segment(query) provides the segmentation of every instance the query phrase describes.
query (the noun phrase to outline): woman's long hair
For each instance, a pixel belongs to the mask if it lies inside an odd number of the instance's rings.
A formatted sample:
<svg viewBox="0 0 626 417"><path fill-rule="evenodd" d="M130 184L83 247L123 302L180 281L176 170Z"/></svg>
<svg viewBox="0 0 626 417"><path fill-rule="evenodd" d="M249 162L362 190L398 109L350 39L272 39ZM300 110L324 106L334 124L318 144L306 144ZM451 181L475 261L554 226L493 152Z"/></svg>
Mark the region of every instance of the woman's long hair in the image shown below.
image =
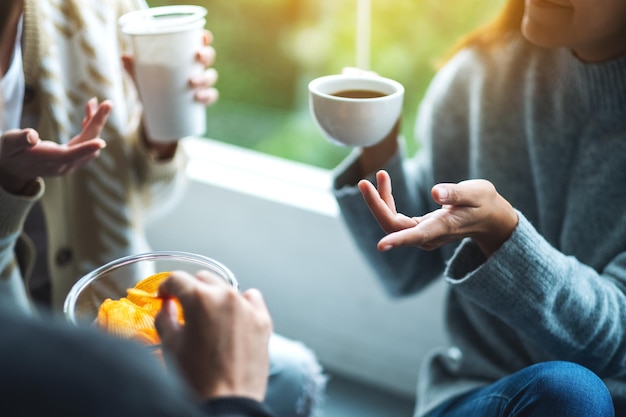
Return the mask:
<svg viewBox="0 0 626 417"><path fill-rule="evenodd" d="M464 48L471 46L475 46L481 48L493 48L508 42L512 39L518 37L521 33L521 25L524 13L524 0L508 0L501 11L493 20L469 33L464 36L455 44L446 58L450 58L455 53Z"/></svg>

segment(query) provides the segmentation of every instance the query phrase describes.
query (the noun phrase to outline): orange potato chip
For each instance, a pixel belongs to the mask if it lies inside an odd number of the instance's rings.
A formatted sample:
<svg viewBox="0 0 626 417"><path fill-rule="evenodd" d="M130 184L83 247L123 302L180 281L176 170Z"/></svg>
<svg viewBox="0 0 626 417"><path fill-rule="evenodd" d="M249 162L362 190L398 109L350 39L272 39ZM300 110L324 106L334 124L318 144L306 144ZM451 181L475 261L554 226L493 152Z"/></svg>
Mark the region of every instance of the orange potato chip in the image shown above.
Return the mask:
<svg viewBox="0 0 626 417"><path fill-rule="evenodd" d="M101 328L111 334L126 339L132 339L147 345L159 344L160 340L154 324L155 315L161 310L162 299L155 296L147 296L137 292L129 291L128 295L117 300L107 299L103 301L99 308L96 320L96 324ZM158 291L158 287L163 280L169 276L170 272L160 272L144 279L137 283L134 288L155 295ZM177 299L179 323L184 324L184 317L179 303Z"/></svg>

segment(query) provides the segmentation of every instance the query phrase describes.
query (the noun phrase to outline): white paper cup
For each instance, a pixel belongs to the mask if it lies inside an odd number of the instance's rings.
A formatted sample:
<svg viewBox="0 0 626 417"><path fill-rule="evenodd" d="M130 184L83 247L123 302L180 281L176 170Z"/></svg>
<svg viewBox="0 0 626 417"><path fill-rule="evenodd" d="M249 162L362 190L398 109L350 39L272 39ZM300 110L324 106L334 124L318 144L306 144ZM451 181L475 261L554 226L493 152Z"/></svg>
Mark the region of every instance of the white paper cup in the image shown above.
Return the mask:
<svg viewBox="0 0 626 417"><path fill-rule="evenodd" d="M187 136L202 135L206 132L206 110L204 105L195 101L193 89L188 84L190 77L195 74L201 74L204 70L203 65L196 60L195 55L202 47L202 32L206 23L205 17L208 11L203 7L188 5L173 5L139 10L125 14L118 22L123 33L130 37L135 63L135 78L144 108L144 122L147 135L151 140L161 142L171 142Z"/></svg>
<svg viewBox="0 0 626 417"><path fill-rule="evenodd" d="M315 79L309 83L309 102L310 110L314 120L324 135L330 142L344 146L355 147L370 146L376 144L389 134L401 117L404 93L404 87L396 81L375 75L359 75L337 74L325 76ZM378 93L378 97L359 98L351 97L341 97L334 94L347 91L370 91Z"/></svg>

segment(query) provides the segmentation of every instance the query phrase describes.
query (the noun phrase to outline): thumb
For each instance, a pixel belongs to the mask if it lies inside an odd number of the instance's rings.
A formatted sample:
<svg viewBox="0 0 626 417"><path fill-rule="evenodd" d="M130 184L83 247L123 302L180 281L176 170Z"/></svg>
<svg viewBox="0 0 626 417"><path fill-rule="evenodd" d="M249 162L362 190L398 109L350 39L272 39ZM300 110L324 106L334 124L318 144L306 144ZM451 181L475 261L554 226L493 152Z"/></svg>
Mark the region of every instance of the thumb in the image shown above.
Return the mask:
<svg viewBox="0 0 626 417"><path fill-rule="evenodd" d="M36 130L29 128L25 129L24 130L24 135L29 146L33 146L37 145L40 141L39 133Z"/></svg>
<svg viewBox="0 0 626 417"><path fill-rule="evenodd" d="M178 334L183 330L178 320L178 309L173 298L164 298L162 301L162 306L155 318L155 326L163 345L170 348L176 339Z"/></svg>
<svg viewBox="0 0 626 417"><path fill-rule="evenodd" d="M453 204L454 202L455 189L453 184L437 184L431 189L431 194L434 200L439 204Z"/></svg>
<svg viewBox="0 0 626 417"><path fill-rule="evenodd" d="M2 136L2 151L10 155L15 154L32 147L38 144L41 140L37 131L28 127L27 129L13 129L5 132Z"/></svg>

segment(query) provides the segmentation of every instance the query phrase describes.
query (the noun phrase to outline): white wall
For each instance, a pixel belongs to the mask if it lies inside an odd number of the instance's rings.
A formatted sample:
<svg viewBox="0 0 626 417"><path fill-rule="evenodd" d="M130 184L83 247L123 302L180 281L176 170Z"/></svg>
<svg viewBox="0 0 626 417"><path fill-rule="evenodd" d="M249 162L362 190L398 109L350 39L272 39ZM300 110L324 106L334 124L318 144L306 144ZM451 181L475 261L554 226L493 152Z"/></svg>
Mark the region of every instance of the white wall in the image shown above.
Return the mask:
<svg viewBox="0 0 626 417"><path fill-rule="evenodd" d="M442 314L443 284L434 286L418 296L400 300L388 297L357 251L337 214L337 208L329 191L330 177L328 172L211 141L191 140L186 143L192 157L189 173L192 180L180 203L173 211L150 227L149 238L154 249L190 251L212 257L224 263L236 274L242 288L257 287L263 292L273 317L276 331L286 336L303 341L316 352L321 362L328 368L402 394L414 395L418 363L422 356L433 347L443 343Z"/></svg>

